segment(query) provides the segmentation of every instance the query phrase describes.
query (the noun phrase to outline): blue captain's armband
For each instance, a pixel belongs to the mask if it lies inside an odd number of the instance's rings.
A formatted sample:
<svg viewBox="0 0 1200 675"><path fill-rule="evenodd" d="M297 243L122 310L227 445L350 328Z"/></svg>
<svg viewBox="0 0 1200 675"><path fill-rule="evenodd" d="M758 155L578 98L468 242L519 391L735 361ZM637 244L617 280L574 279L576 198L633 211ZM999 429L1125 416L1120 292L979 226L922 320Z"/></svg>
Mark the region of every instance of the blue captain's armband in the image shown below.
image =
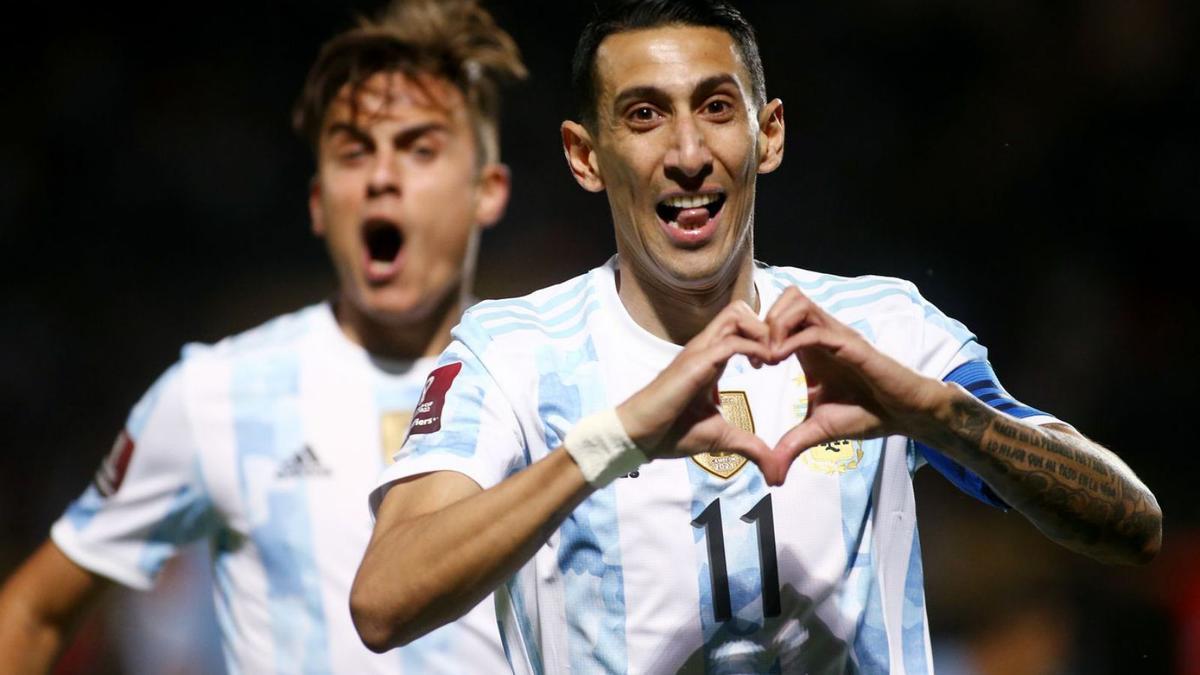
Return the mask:
<svg viewBox="0 0 1200 675"><path fill-rule="evenodd" d="M1001 386L988 361L970 361L961 365L946 376L944 381L957 383L983 402L997 410L1021 419L1037 416L1048 416L1047 414L1017 401ZM938 451L920 443L915 443L916 447L930 465L962 491L984 503L1006 510L1010 506L1001 498L976 474L950 459Z"/></svg>

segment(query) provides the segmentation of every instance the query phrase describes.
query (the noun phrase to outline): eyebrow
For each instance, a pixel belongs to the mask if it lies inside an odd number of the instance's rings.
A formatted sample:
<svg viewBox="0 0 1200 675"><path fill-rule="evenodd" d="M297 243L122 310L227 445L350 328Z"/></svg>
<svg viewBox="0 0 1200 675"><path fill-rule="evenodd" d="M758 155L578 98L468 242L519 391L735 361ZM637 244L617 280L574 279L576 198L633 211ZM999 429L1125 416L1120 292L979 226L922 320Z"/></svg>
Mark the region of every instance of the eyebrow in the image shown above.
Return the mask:
<svg viewBox="0 0 1200 675"><path fill-rule="evenodd" d="M431 121L403 129L394 137L400 145L405 145L430 132L448 131L447 125L441 122ZM351 123L345 122L333 122L328 129L325 135L332 136L341 133L348 135L354 139L366 142L373 142L371 136L363 129Z"/></svg>
<svg viewBox="0 0 1200 675"><path fill-rule="evenodd" d="M332 122L326 130L325 136L330 137L334 136L340 133L350 136L357 140L369 141L370 139L367 133L362 129L350 123L344 122Z"/></svg>
<svg viewBox="0 0 1200 675"><path fill-rule="evenodd" d="M630 101L645 99L656 99L666 97L665 91L656 85L638 85L623 90L614 99L614 108L620 108ZM741 88L733 74L723 73L704 78L695 84L691 91L706 94L726 84L732 84L741 92Z"/></svg>

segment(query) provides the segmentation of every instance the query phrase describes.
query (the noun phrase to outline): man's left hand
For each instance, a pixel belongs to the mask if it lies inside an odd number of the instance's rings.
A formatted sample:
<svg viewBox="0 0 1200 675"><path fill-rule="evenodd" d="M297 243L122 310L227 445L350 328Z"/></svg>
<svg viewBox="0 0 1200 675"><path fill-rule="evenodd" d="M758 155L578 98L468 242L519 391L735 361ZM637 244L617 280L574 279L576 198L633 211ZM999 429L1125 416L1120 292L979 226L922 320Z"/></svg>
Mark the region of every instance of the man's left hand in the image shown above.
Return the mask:
<svg viewBox="0 0 1200 675"><path fill-rule="evenodd" d="M879 351L859 333L827 313L795 287L788 287L769 311L765 321L769 330L768 345L776 364L795 354L803 368L808 388L808 416L784 435L774 449L774 464L765 474L769 484L781 485L792 463L804 451L821 443L844 439L867 439L898 433L919 439L931 435L936 422L935 414L951 394L944 383L921 375Z"/></svg>

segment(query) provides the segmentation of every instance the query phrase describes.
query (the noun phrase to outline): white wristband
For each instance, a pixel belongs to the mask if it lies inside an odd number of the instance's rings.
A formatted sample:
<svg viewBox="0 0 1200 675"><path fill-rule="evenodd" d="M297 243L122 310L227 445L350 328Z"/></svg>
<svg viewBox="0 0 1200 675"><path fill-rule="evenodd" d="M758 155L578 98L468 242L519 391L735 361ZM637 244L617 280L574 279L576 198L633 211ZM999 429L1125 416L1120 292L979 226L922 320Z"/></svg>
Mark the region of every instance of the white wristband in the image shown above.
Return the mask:
<svg viewBox="0 0 1200 675"><path fill-rule="evenodd" d="M629 473L648 461L645 455L628 436L614 409L607 409L580 420L567 435L563 445L568 454L574 459L588 482L597 487L603 487L618 477Z"/></svg>

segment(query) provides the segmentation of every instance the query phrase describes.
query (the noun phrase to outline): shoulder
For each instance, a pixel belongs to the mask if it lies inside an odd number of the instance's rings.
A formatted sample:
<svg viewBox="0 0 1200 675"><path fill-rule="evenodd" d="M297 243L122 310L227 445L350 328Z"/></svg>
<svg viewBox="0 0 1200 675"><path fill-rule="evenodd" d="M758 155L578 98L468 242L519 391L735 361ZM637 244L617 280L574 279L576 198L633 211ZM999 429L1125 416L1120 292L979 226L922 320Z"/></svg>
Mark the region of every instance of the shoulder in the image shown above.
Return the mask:
<svg viewBox="0 0 1200 675"><path fill-rule="evenodd" d="M215 343L189 343L182 349L182 358L185 362L191 359L205 358L222 359L237 359L269 354L297 349L307 339L313 336L332 321L328 305L320 303L289 313L274 317L248 330L226 337Z"/></svg>
<svg viewBox="0 0 1200 675"><path fill-rule="evenodd" d="M306 343L335 328L329 306L323 302L289 313L274 317L257 326L212 343L192 342L182 347L180 362L185 370L285 358L302 350Z"/></svg>
<svg viewBox="0 0 1200 675"><path fill-rule="evenodd" d="M960 322L947 316L922 296L915 284L901 278L873 275L846 277L812 272L795 268L762 266L760 272L780 282L779 291L786 285L794 285L835 318L857 330L876 346L895 358L924 373L944 376L947 363L952 363L957 359L986 359L986 350L977 343L976 336Z"/></svg>
<svg viewBox="0 0 1200 675"><path fill-rule="evenodd" d="M596 269L555 285L543 288L521 297L482 301L469 309L453 332L454 338L480 354L485 350L526 347L534 343L569 341L585 333L589 318L600 308L600 300L596 291L597 276L603 273L603 269Z"/></svg>
<svg viewBox="0 0 1200 675"><path fill-rule="evenodd" d="M867 318L883 315L901 315L923 317L928 309L933 307L921 295L915 284L900 278L877 275L866 275L851 277L823 273L791 267L759 265L760 273L773 281L779 291L790 285L798 288L808 297L843 322L850 323Z"/></svg>
<svg viewBox="0 0 1200 675"><path fill-rule="evenodd" d="M336 329L329 306L321 303L276 317L247 330L224 338L215 343L189 343L182 348L180 359L172 370L181 381L188 396L227 396L234 390L267 394L295 390L303 357Z"/></svg>

